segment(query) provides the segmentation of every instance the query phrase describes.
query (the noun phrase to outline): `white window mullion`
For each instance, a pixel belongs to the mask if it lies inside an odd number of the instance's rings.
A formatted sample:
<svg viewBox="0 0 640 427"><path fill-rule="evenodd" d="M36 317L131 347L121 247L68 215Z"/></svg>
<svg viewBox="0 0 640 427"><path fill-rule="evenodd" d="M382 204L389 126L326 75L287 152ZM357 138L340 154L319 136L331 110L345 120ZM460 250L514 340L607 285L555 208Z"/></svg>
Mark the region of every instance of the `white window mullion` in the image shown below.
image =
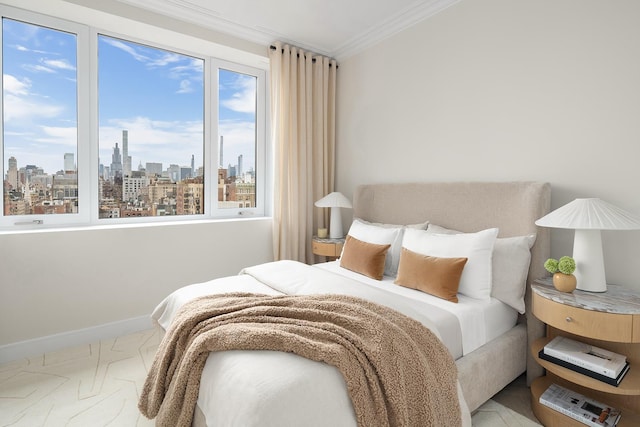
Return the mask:
<svg viewBox="0 0 640 427"><path fill-rule="evenodd" d="M213 65L214 61L212 58L205 58L204 76L205 110L204 118L205 122L205 137L204 141L205 151L205 187L206 191L205 202L205 215L210 218L217 206L218 188L218 175L219 153L217 149L218 128L217 123L218 112L217 101L217 79L214 77L217 70Z"/></svg>
<svg viewBox="0 0 640 427"><path fill-rule="evenodd" d="M88 180L90 193L88 210L90 215L90 221L93 225L98 224L99 190L98 176L99 172L99 146L98 93L98 47L97 40L98 34L96 29L91 28L89 38L87 60L89 67L87 74L88 78L88 106L87 110L88 114L88 123L87 127L88 135L86 140L89 151L90 179Z"/></svg>
<svg viewBox="0 0 640 427"><path fill-rule="evenodd" d="M266 85L266 72L261 71L257 81L257 103L256 126L257 148L256 146L257 155L256 166L259 168L258 173L260 179L257 183L257 198L256 203L260 208L259 215L264 216L272 210L267 197L267 193L272 186L272 180L270 179L272 171L269 165L270 151L268 142L268 123L267 119L269 112Z"/></svg>
<svg viewBox="0 0 640 427"><path fill-rule="evenodd" d="M79 223L88 225L91 221L93 208L92 202L95 192L92 180L95 175L96 168L92 159L93 138L91 125L95 108L92 95L92 63L91 49L93 36L87 27L82 27L78 34L77 86L78 90L78 154L77 165L78 177Z"/></svg>

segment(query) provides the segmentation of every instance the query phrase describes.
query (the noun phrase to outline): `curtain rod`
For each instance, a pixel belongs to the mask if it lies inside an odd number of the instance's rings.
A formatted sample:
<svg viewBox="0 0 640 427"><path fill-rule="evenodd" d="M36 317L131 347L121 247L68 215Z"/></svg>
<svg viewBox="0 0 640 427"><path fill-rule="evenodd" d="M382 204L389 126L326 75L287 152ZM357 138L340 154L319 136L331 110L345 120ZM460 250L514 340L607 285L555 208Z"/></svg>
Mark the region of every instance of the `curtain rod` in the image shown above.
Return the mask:
<svg viewBox="0 0 640 427"><path fill-rule="evenodd" d="M272 45L270 45L270 49L272 50L276 50L277 48L276 46ZM314 58L312 58L312 62L315 63L316 61L316 59ZM340 68L339 67L336 63L336 69ZM299 52L297 55L298 59L300 56ZM333 64L329 64L330 68L332 65ZM284 49L282 49L282 52L284 52Z"/></svg>

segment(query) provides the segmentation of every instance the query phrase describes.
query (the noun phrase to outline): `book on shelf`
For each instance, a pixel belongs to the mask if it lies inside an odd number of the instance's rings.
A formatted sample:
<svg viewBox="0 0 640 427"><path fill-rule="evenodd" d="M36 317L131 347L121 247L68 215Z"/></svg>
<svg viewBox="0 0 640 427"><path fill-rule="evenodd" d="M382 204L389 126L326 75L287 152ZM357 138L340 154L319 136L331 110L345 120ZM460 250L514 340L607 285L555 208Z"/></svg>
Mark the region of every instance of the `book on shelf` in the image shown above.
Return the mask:
<svg viewBox="0 0 640 427"><path fill-rule="evenodd" d="M629 370L630 365L626 361L625 366L616 378L612 378L582 367L544 353L544 349L539 351L538 355L540 359L548 361L563 367L611 385L617 387L625 376Z"/></svg>
<svg viewBox="0 0 640 427"><path fill-rule="evenodd" d="M539 398L540 403L546 406L589 426L596 427L612 427L617 425L620 419L621 415L620 411L614 408L563 387L556 384L551 384Z"/></svg>
<svg viewBox="0 0 640 427"><path fill-rule="evenodd" d="M584 343L562 336L557 336L544 347L544 354L554 357L611 378L617 378L625 367L626 363L626 356L604 349Z"/></svg>

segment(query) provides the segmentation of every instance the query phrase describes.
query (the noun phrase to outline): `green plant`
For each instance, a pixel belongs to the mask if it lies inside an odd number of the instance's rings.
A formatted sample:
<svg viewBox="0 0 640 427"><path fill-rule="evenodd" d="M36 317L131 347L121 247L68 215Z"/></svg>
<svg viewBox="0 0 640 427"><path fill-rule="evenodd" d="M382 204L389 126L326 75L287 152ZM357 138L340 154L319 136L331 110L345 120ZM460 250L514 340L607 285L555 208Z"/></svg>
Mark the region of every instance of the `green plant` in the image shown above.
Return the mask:
<svg viewBox="0 0 640 427"><path fill-rule="evenodd" d="M558 260L551 258L550 258L545 261L544 266L547 271L552 274L554 274L559 271L558 268Z"/></svg>
<svg viewBox="0 0 640 427"><path fill-rule="evenodd" d="M551 258L547 259L544 264L545 269L552 274L559 272L565 274L573 274L576 268L575 260L571 257L567 256L563 256L558 260Z"/></svg>

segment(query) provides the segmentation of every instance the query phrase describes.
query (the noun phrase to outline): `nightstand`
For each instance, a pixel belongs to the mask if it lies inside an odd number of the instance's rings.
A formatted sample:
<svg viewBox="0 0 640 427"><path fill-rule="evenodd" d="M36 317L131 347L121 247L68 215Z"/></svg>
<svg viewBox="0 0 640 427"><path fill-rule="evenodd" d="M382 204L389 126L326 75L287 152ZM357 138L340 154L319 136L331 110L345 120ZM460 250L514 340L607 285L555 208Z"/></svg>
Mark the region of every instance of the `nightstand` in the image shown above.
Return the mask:
<svg viewBox="0 0 640 427"><path fill-rule="evenodd" d="M312 250L314 254L327 257L328 262L329 261L337 259L341 254L345 240L344 238L335 239L327 238L319 238L313 235Z"/></svg>
<svg viewBox="0 0 640 427"><path fill-rule="evenodd" d="M546 375L535 380L531 385L532 409L537 418L547 427L574 426L578 427L585 425L539 403L539 397L552 382L617 408L623 412L618 427L640 426L640 293L617 285L607 285L607 293L594 293L577 290L572 293L564 293L556 290L549 280L536 280L532 286L532 311L536 317L547 324L547 336L537 340L531 346L531 353L538 363L546 369ZM557 334L625 355L630 364L630 369L617 388L539 358L537 353Z"/></svg>

